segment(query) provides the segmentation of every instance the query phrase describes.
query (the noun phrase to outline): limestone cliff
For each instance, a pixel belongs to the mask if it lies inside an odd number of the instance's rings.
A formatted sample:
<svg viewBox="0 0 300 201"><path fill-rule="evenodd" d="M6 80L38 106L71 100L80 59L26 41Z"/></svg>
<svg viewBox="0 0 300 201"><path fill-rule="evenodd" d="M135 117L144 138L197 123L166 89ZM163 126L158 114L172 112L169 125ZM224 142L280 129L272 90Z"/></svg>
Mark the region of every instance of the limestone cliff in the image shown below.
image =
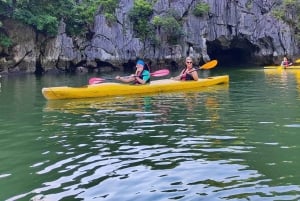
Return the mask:
<svg viewBox="0 0 300 201"><path fill-rule="evenodd" d="M101 13L95 16L93 34L85 38L72 38L66 35L64 22L62 22L57 37L49 38L37 33L31 28L14 21L8 20L3 20L3 27L13 40L13 47L9 49L0 48L0 73L20 71L25 72L43 72L53 69L65 71L75 71L77 67L83 67L90 70L100 70L107 66L113 69L125 67L129 63L139 57L152 61L156 67L161 63L175 64L188 55L192 56L200 64L211 59L218 59L221 65L241 64L250 63L260 65L278 63L284 54L294 58L300 55L299 45L294 34L295 30L288 23L275 19L271 13L272 8L277 0L157 0L153 6L153 16L159 16L164 17L166 13L171 11L176 13L177 19L181 24L183 33L177 44L171 44L166 42L165 32L156 29L155 36L160 42L154 45L149 41L141 41L134 33L128 14L134 5L134 0L120 0L119 6L115 12L117 19L114 23L108 22ZM199 2L208 3L210 8L208 13L200 17L195 16L192 11ZM291 14L291 20L295 17Z"/></svg>

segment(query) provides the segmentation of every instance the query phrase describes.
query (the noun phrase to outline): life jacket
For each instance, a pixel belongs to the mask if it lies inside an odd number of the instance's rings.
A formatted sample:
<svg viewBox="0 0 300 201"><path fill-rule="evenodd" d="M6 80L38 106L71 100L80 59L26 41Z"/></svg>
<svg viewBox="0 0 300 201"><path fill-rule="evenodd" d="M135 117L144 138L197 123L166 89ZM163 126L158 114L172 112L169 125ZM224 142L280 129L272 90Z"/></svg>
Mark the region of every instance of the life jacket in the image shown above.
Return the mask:
<svg viewBox="0 0 300 201"><path fill-rule="evenodd" d="M145 73L149 72L150 75L150 72L149 71L144 69L139 75L138 77L143 80L144 74ZM150 76L149 79L145 82L146 84L150 83ZM135 81L134 84L142 84L137 81Z"/></svg>
<svg viewBox="0 0 300 201"><path fill-rule="evenodd" d="M283 66L289 66L289 62L287 61L283 61Z"/></svg>
<svg viewBox="0 0 300 201"><path fill-rule="evenodd" d="M194 80L194 79L191 75L186 73L187 69L186 67L184 71L184 72L180 79L181 80L189 81L190 80ZM192 69L194 69L193 67Z"/></svg>

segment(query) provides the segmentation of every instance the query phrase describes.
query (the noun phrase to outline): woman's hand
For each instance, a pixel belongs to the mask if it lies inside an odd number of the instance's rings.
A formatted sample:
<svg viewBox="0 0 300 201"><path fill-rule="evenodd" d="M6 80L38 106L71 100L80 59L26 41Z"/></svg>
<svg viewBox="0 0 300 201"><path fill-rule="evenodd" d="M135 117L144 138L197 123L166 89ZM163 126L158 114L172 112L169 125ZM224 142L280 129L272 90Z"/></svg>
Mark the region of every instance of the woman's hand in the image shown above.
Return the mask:
<svg viewBox="0 0 300 201"><path fill-rule="evenodd" d="M177 81L181 79L181 76L177 76L175 77L171 77L170 79L174 80L178 80Z"/></svg>

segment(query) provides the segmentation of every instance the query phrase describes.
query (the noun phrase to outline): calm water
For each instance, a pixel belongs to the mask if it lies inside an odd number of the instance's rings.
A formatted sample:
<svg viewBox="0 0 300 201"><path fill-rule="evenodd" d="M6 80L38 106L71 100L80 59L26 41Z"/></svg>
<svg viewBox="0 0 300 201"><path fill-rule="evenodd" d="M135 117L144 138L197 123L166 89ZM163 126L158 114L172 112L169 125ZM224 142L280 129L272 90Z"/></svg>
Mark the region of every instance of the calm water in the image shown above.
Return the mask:
<svg viewBox="0 0 300 201"><path fill-rule="evenodd" d="M180 200L188 201L209 200L300 200L300 194L300 95L300 72L270 71L266 72L260 69L247 69L239 70L218 68L211 71L211 75L230 74L230 85L221 85L195 91L128 97L59 101L46 101L41 94L41 88L45 86L57 86L66 85L79 86L87 83L89 75L67 76L45 76L39 79L32 75L1 78L0 99L1 112L0 117L0 200L34 200L53 201L60 200L151 201Z"/></svg>

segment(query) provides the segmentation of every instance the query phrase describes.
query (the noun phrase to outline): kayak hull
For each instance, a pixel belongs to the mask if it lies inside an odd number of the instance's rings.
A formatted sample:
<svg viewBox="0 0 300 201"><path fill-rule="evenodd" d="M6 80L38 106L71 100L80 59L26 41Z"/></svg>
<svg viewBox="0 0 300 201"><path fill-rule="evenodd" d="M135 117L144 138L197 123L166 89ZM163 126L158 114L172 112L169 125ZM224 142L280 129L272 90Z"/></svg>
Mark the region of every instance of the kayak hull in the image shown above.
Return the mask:
<svg viewBox="0 0 300 201"><path fill-rule="evenodd" d="M300 66L289 66L285 68L281 66L265 66L264 69L300 69Z"/></svg>
<svg viewBox="0 0 300 201"><path fill-rule="evenodd" d="M43 88L42 91L43 96L48 100L71 99L88 98L103 97L118 96L138 94L157 93L165 92L180 91L188 89L195 89L215 85L221 84L225 84L229 82L229 75L224 75L222 76L216 76L203 79L199 79L198 81L179 81L168 79L159 80L151 81L151 83L146 85L135 85L119 83L104 83L92 85L88 85L81 87L70 87L66 86L56 87Z"/></svg>

